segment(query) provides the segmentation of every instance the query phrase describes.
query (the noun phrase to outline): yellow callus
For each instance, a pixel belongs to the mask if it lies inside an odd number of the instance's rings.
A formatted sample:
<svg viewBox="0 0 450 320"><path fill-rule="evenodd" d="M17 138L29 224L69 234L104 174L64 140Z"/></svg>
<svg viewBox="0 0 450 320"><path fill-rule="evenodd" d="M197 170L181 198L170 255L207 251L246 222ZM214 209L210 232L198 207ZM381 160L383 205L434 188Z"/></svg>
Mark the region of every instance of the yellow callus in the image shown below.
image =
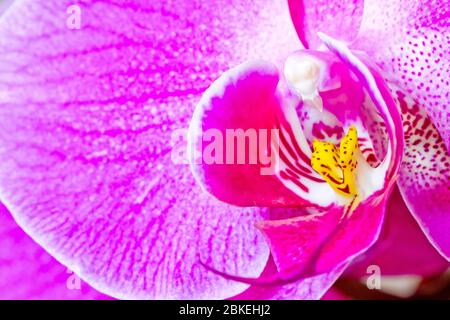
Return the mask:
<svg viewBox="0 0 450 320"><path fill-rule="evenodd" d="M356 127L351 126L346 136L341 141L339 148L337 148L334 144L317 140L313 142L313 152L311 162L312 168L321 175L330 186L338 193L347 197L353 197L357 196L356 180L355 175L355 171L357 164L358 141Z"/></svg>

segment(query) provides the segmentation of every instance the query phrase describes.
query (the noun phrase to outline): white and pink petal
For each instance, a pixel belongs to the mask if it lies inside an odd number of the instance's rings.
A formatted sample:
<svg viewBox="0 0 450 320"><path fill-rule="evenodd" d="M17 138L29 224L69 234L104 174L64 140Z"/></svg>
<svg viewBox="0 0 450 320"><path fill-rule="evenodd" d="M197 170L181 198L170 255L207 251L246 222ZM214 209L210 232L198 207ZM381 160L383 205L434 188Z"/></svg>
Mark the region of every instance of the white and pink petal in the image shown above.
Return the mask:
<svg viewBox="0 0 450 320"><path fill-rule="evenodd" d="M30 299L61 300L84 300L97 299L95 300L111 299L110 297L97 291L81 280L76 273L76 270L71 270L57 261L35 242L20 228L6 208L0 204L0 299L21 299L26 300Z"/></svg>
<svg viewBox="0 0 450 320"><path fill-rule="evenodd" d="M68 8L73 1L25 1L15 1L0 21L0 138L1 144L0 197L21 227L48 252L70 268L79 270L79 275L96 288L115 297L127 298L227 298L244 290L248 286L206 272L198 261L205 260L256 278L264 268L269 254L263 238L254 227L254 223L265 216L265 209L241 209L221 203L203 193L194 180L188 166L172 163L170 141L172 131L187 127L200 95L214 78L230 67L248 59L269 56L277 60L287 51L295 50L299 44L290 24L287 5L279 2L269 2L256 6L245 1L225 5L222 1L167 3L143 1L83 1L78 3L81 11L81 29L68 28Z"/></svg>
<svg viewBox="0 0 450 320"><path fill-rule="evenodd" d="M337 268L332 272L304 278L291 283L274 285L262 285L264 286L253 285L240 294L231 299L246 300L317 300L325 297L328 299L332 297L336 297L336 295L330 293L330 288L343 272L347 266L345 265ZM264 271L261 275L260 280L269 277L277 272L276 265L274 264L273 259L270 259Z"/></svg>

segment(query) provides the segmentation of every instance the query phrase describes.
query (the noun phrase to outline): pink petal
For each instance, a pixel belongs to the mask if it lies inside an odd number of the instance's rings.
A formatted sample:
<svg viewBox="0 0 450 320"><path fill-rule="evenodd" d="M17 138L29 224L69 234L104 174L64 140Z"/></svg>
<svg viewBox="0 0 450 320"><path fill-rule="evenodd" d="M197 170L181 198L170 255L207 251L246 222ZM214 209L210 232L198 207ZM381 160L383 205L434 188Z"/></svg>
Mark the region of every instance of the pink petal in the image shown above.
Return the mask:
<svg viewBox="0 0 450 320"><path fill-rule="evenodd" d="M0 299L78 299L110 299L109 297L97 291L82 281L79 282L76 275L69 269L62 265L47 253L38 245L18 226L4 206L0 204Z"/></svg>
<svg viewBox="0 0 450 320"><path fill-rule="evenodd" d="M74 2L66 0L16 1L0 21L1 54L0 73L0 162L0 196L16 220L33 239L64 264L79 271L79 275L95 287L115 297L126 298L226 298L241 292L247 285L226 280L205 270L200 264L200 260L253 277L258 276L265 266L269 251L254 225L264 212L257 209L241 209L220 203L203 193L194 180L187 165L173 164L170 155L171 132L187 127L200 94L222 71L245 60L267 56L276 59L298 46L289 20L287 3L266 1L257 4L242 2L225 4L221 1L192 1L164 3L157 1L85 1L81 6L81 30L72 30L66 27L67 9Z"/></svg>
<svg viewBox="0 0 450 320"><path fill-rule="evenodd" d="M411 99L397 92L402 110L405 132L405 157L400 172L398 183L407 206L435 248L446 258L450 261L450 238L449 234L450 226L450 190L449 186L450 176L450 156L443 140L425 112Z"/></svg>
<svg viewBox="0 0 450 320"><path fill-rule="evenodd" d="M194 149L201 159L191 158L194 174L206 190L222 201L242 206L301 206L307 202L282 185L274 170L265 175L264 170L275 164L275 160L268 158L270 164L262 162L261 154L267 155L276 153L271 148L270 138L274 138L275 134L272 129L280 130L279 119L284 117L283 102L277 89L279 78L278 70L274 65L264 62L254 62L241 65L228 71L219 78L205 93L195 112L190 128L190 149ZM232 147L227 136L230 131L243 130L254 134L254 146L251 141L241 147L237 142ZM221 141L220 150L221 154L213 159L208 159L211 142L203 140L213 130L218 134L214 139ZM305 173L311 175L313 171L308 163L309 168L303 165ZM240 164L238 158L241 154L245 156ZM251 160L250 156L258 156ZM234 155L230 160L229 155Z"/></svg>
<svg viewBox="0 0 450 320"><path fill-rule="evenodd" d="M324 295L328 298L337 297L328 290L344 270L346 266L341 266L331 273L327 273L307 278L304 278L295 282L283 285L261 286L253 285L242 293L232 298L234 299L245 300L264 300L268 299L275 300L314 300L321 299ZM261 275L261 279L271 275L272 274L277 271L272 259L270 259L264 271Z"/></svg>
<svg viewBox="0 0 450 320"><path fill-rule="evenodd" d="M333 287L331 287L324 295L322 298L322 300L351 300L351 298L347 296L343 293L339 291L339 290Z"/></svg>
<svg viewBox="0 0 450 320"><path fill-rule="evenodd" d="M396 187L391 195L386 208L386 221L384 225L379 239L375 245L366 252L363 256L359 257L351 267L345 272L357 276L368 276L367 268L373 264L379 266L382 275L391 275L414 274L426 276L432 276L440 273L446 270L449 266L448 262L439 255L436 250L432 247L415 220L413 219L400 194Z"/></svg>
<svg viewBox="0 0 450 320"><path fill-rule="evenodd" d="M9 6L11 5L14 0L4 0L0 2L0 15L4 13Z"/></svg>
<svg viewBox="0 0 450 320"><path fill-rule="evenodd" d="M317 252L321 250L323 243L329 239L329 235L333 233L343 215L343 207L336 207L329 211L318 214L279 220L260 222L258 226L264 234L268 241L278 271L281 277L288 280L295 277L299 274L315 275L322 271L327 272L331 270L318 270L318 272L308 270L317 258Z"/></svg>
<svg viewBox="0 0 450 320"><path fill-rule="evenodd" d="M294 218L275 221L267 221L260 223L259 227L268 240L275 263L279 272L279 277L286 280L315 276L324 273L329 273L344 265L371 246L377 240L383 219L386 196L375 195L362 202L351 215L347 217L348 211L343 207L335 207L326 212Z"/></svg>
<svg viewBox="0 0 450 320"><path fill-rule="evenodd" d="M362 19L364 1L360 0L336 0L332 1L326 0L288 0L293 21L300 39L306 48L314 49L322 44L320 40L317 36L317 32L324 32L335 38L349 42L357 36Z"/></svg>

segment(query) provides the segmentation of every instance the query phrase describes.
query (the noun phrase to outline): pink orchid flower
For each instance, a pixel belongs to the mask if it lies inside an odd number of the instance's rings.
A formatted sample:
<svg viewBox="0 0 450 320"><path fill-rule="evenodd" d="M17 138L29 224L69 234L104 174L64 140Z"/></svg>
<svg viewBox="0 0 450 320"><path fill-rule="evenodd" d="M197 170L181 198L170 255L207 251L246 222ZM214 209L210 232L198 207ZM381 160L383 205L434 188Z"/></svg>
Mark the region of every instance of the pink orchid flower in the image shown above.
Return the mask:
<svg viewBox="0 0 450 320"><path fill-rule="evenodd" d="M1 261L28 261L22 279L17 271L0 262L0 292L7 297L116 298L215 299L238 298L263 299L319 299L345 271L358 277L369 263L377 263L390 274L415 273L428 275L446 269L450 255L450 204L448 176L450 136L448 128L448 84L449 6L438 1L271 1L196 1L25 0L14 2L0 18L0 198L5 207L0 214ZM273 173L260 174L267 164L225 164L200 161L193 156L211 146L198 141L209 128L225 135L227 129L277 130L277 139L268 136L261 152L275 163ZM189 127L190 165L173 163L172 132ZM96 289L67 293L61 286L67 267ZM412 264L418 257L428 259L428 265L405 265L391 255L393 251ZM30 286L31 277L48 269L54 274ZM43 259L28 259L31 254Z"/></svg>

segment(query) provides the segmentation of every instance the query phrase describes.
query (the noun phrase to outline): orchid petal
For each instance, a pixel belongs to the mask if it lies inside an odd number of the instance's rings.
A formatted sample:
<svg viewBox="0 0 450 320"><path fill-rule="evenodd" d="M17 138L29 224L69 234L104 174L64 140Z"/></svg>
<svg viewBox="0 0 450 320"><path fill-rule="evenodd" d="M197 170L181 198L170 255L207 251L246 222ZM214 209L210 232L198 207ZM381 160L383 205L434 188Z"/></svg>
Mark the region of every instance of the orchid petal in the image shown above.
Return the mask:
<svg viewBox="0 0 450 320"><path fill-rule="evenodd" d="M236 296L232 299L245 300L295 300L317 300L323 297L331 298L336 295L331 295L329 288L343 272L346 266L342 266L333 271L333 272L321 274L313 277L304 278L291 283L282 285L262 286L252 285L247 290ZM270 259L264 271L261 275L261 279L265 278L278 271L272 259Z"/></svg>
<svg viewBox="0 0 450 320"><path fill-rule="evenodd" d="M309 277L331 272L337 268L344 265L371 246L378 237L384 216L384 207L387 196L377 196L371 197L359 204L350 217L345 217L348 213L344 207L335 207L326 212L294 218L275 221L265 221L257 224L266 237L279 272L279 277L286 280ZM365 230L365 232L355 234L355 230Z"/></svg>
<svg viewBox="0 0 450 320"><path fill-rule="evenodd" d="M73 271L62 265L47 253L28 236L16 223L10 214L4 206L0 204L0 299L51 299L66 300L77 299L75 300L94 299L98 300L111 298L95 290L85 283L81 281Z"/></svg>
<svg viewBox="0 0 450 320"><path fill-rule="evenodd" d="M341 300L339 301L346 300L351 300L351 298L336 288L335 287L331 287L323 296L321 299L324 300Z"/></svg>
<svg viewBox="0 0 450 320"><path fill-rule="evenodd" d="M340 39L347 42L351 42L357 35L362 20L364 0L336 0L332 1L324 0L288 0L289 5L293 22L296 28L298 34L305 48L316 49L322 44L321 40L317 37L317 32L324 32L337 39Z"/></svg>
<svg viewBox="0 0 450 320"><path fill-rule="evenodd" d="M450 261L450 239L448 235L450 228L450 191L449 187L450 175L450 156L444 142L436 128L430 120L425 111L412 99L398 92L397 97L401 106L405 131L405 155L400 172L398 184L407 206L433 245L446 259Z"/></svg>
<svg viewBox="0 0 450 320"><path fill-rule="evenodd" d="M253 224L264 216L264 209L240 209L220 203L204 194L196 184L187 165L174 164L171 159L170 135L173 130L187 127L195 104L207 85L224 70L245 60L267 56L275 59L298 46L289 21L287 5L279 2L250 3L244 1L227 5L220 1L192 1L165 3L158 1L80 1L81 29L67 28L68 9L74 2L66 0L15 1L0 21L1 53L0 74L0 137L1 145L0 196L20 226L38 243L65 265L78 270L81 277L95 287L115 297L126 298L225 298L235 295L248 287L207 272L198 262L203 260L255 277L263 270L270 252Z"/></svg>
<svg viewBox="0 0 450 320"><path fill-rule="evenodd" d="M386 211L386 220L377 243L365 253L356 259L346 272L347 274L358 277L368 276L368 271L370 266L375 265L379 267L382 275L403 275L408 274L412 275L431 276L438 274L446 270L449 266L448 262L437 253L411 215L397 187L395 188L388 201Z"/></svg>

